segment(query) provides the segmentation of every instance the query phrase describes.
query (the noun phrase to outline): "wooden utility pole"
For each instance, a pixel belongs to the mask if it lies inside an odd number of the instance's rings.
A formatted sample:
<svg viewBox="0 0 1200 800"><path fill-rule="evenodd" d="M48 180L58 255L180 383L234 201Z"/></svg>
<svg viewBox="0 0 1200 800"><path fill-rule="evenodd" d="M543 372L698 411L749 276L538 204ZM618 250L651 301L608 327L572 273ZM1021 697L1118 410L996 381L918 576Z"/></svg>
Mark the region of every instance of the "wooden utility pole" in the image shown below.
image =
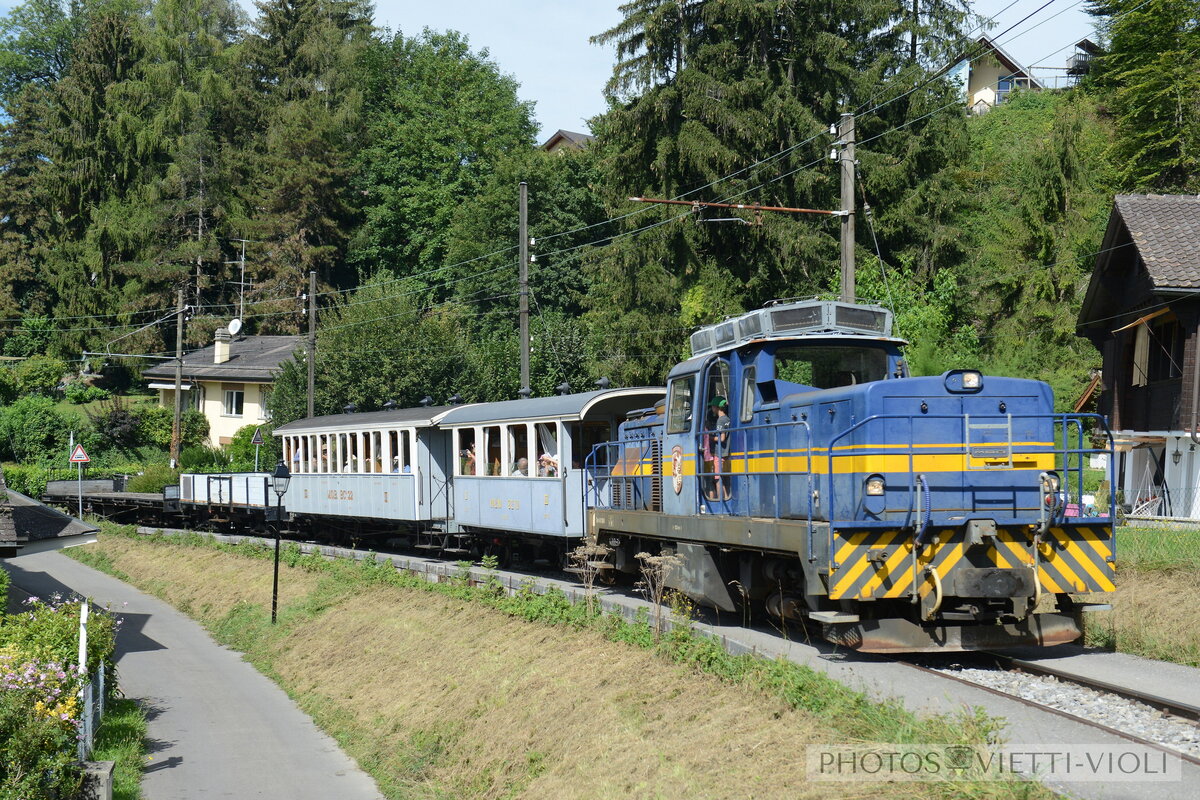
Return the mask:
<svg viewBox="0 0 1200 800"><path fill-rule="evenodd" d="M520 292L519 302L521 359L520 370L521 395L526 398L531 392L530 369L529 304L528 268L529 259L528 248L529 244L528 231L527 183L523 181L519 185L519 231L520 243L519 248L520 268L519 272Z"/></svg>
<svg viewBox="0 0 1200 800"><path fill-rule="evenodd" d="M172 466L177 468L179 461L181 438L181 423L182 405L181 400L182 384L183 331L185 311L185 290L179 289L177 299L177 320L175 366L173 423L170 450L170 457Z"/></svg>
<svg viewBox="0 0 1200 800"><path fill-rule="evenodd" d="M308 303L308 335L307 358L307 418L314 418L315 370L316 326L316 271L310 271L309 276Z"/></svg>
<svg viewBox="0 0 1200 800"><path fill-rule="evenodd" d="M855 234L855 119L853 114L845 113L841 117L838 127L838 138L840 146L841 202L841 301L855 303L855 265L854 256Z"/></svg>

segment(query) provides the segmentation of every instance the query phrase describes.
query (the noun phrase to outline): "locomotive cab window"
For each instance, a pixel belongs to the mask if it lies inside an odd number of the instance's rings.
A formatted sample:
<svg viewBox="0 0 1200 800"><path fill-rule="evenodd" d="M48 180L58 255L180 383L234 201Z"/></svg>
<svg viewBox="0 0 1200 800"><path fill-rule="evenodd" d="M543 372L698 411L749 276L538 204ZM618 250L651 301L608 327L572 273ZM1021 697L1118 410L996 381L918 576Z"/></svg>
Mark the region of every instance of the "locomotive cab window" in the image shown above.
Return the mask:
<svg viewBox="0 0 1200 800"><path fill-rule="evenodd" d="M691 431L693 414L693 400L695 375L676 379L671 382L667 430L669 434L685 433Z"/></svg>
<svg viewBox="0 0 1200 800"><path fill-rule="evenodd" d="M887 356L884 350L872 347L852 346L827 346L793 345L778 348L774 354L776 377L780 380L821 389L828 389L885 379L887 372Z"/></svg>
<svg viewBox="0 0 1200 800"><path fill-rule="evenodd" d="M753 421L756 382L755 378L756 370L754 366L748 366L743 369L742 374L739 421L743 423L749 423Z"/></svg>

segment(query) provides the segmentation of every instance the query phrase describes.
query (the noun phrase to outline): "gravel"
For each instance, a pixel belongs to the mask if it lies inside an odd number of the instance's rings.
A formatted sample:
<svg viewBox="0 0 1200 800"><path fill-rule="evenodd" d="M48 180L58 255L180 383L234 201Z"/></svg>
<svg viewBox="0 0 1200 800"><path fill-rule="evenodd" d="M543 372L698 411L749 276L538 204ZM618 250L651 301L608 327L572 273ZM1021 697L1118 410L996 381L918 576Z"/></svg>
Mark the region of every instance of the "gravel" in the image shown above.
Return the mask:
<svg viewBox="0 0 1200 800"><path fill-rule="evenodd" d="M1033 675L994 668L979 668L954 664L930 668L950 675L1077 716L1200 758L1200 724L1168 714L1145 704L1048 676Z"/></svg>

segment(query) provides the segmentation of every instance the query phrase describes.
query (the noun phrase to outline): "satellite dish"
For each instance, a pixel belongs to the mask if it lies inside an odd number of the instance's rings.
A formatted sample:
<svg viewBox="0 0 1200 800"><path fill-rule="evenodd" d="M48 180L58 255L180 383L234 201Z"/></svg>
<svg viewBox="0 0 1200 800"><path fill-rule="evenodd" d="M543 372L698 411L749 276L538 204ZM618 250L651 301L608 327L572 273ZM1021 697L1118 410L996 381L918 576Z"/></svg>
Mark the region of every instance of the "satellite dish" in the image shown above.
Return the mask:
<svg viewBox="0 0 1200 800"><path fill-rule="evenodd" d="M236 336L242 328L242 323L240 319L235 318L229 323L228 328L229 334L232 336Z"/></svg>

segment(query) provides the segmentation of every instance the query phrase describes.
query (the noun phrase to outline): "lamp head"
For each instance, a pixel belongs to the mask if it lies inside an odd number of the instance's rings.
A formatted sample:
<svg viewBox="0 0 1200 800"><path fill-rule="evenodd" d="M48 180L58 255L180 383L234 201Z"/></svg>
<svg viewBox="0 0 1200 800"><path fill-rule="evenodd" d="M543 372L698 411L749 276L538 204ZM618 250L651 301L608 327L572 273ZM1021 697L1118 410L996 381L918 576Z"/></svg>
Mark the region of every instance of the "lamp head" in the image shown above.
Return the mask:
<svg viewBox="0 0 1200 800"><path fill-rule="evenodd" d="M274 492L281 498L286 493L291 478L291 474L287 466L283 460L279 460L272 475L273 487Z"/></svg>

